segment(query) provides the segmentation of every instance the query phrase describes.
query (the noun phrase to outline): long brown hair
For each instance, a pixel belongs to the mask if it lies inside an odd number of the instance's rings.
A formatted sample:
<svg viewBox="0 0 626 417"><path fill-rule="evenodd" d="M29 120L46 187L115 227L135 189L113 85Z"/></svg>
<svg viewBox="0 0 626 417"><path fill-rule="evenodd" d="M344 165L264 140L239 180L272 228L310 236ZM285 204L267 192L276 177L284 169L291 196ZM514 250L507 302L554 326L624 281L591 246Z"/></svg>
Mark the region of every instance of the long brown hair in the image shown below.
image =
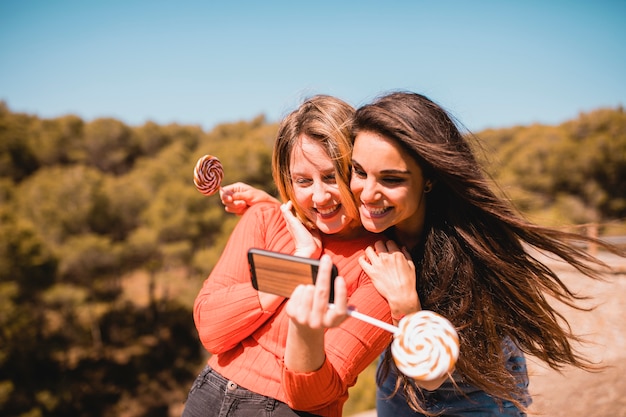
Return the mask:
<svg viewBox="0 0 626 417"><path fill-rule="evenodd" d="M528 247L552 253L589 277L600 279L603 263L572 243L593 240L586 237L532 224L519 215L507 200L497 196L488 177L482 170L468 141L445 110L425 96L408 92L393 92L356 111L353 135L361 131L377 133L397 142L423 169L425 177L435 184L428 196L424 231L418 246L412 250L417 272L416 285L422 308L436 311L451 320L458 330L461 344L461 353L456 369L463 379L497 398L511 401L524 410L521 398L523 388L518 387L514 376L506 369L501 342L509 336L523 351L540 359L556 370L568 364L591 370L592 364L573 350L572 342L580 340L571 330L565 318L550 305L546 295L577 309L582 298L571 291L551 269L531 254ZM403 389L411 407L425 414L419 402L420 392L399 373L397 387ZM393 362L388 351L378 377L380 382L386 377ZM608 248L613 252L625 255L614 248Z"/></svg>
<svg viewBox="0 0 626 417"><path fill-rule="evenodd" d="M300 145L302 135L319 142L333 162L336 173L336 179L343 204L349 217L357 221L359 217L355 201L349 187L351 168L350 164L352 148L351 131L350 126L355 109L347 103L337 98L326 95L315 95L304 101L299 107L284 118L280 124L273 152L272 167L273 178L281 197L283 201L292 200L294 195L290 167L291 156L294 148ZM295 212L303 223L310 227L313 226L298 206L294 204Z"/></svg>

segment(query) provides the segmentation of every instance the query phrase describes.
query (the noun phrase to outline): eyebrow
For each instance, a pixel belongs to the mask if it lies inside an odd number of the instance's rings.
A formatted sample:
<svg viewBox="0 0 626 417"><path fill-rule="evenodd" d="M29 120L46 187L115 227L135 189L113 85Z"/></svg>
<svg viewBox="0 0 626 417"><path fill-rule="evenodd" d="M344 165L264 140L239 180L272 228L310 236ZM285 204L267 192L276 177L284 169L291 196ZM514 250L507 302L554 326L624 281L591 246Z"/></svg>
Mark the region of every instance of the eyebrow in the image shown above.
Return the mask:
<svg viewBox="0 0 626 417"><path fill-rule="evenodd" d="M322 175L336 174L336 172L335 167L324 170L316 171ZM291 175L306 176L310 176L310 172L291 171Z"/></svg>
<svg viewBox="0 0 626 417"><path fill-rule="evenodd" d="M411 175L411 172L407 170L393 169L386 169L380 172L380 174L381 174L390 175L388 174L397 175ZM352 165L355 166L362 168L361 164L360 164L356 161L353 158L352 163Z"/></svg>

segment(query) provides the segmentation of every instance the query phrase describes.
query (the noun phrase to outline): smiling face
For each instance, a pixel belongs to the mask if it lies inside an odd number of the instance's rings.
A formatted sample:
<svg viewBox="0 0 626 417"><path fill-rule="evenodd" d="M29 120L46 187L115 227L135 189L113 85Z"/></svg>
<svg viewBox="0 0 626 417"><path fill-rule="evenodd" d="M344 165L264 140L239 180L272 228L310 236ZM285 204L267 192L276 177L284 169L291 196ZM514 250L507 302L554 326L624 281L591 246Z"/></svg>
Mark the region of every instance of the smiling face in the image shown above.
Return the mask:
<svg viewBox="0 0 626 417"><path fill-rule="evenodd" d="M359 206L359 212L362 224L369 231L379 233L393 227L401 244L411 247L415 245L419 239L423 229L425 214L425 182L422 170L415 160L411 157L394 141L376 133L362 130L355 138L353 153L353 171L351 181L351 188Z"/></svg>
<svg viewBox="0 0 626 417"><path fill-rule="evenodd" d="M312 140L303 134L300 138L300 146L295 146L291 155L290 165L291 181L293 189L293 201L320 232L327 234L339 233L345 230L352 220L348 215L342 201L341 194L336 179L336 172L332 161L320 143Z"/></svg>

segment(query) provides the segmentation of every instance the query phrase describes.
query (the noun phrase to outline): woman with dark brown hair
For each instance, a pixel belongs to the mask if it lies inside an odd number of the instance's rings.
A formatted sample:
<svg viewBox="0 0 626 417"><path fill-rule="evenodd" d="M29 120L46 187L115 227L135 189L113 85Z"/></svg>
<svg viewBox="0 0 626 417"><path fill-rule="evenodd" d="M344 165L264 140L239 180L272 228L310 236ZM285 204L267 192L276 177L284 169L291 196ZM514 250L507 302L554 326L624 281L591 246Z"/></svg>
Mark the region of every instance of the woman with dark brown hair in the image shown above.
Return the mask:
<svg viewBox="0 0 626 417"><path fill-rule="evenodd" d="M399 373L388 350L379 367L378 417L392 417L432 415L455 416L523 416L530 401L524 351L558 370L565 364L588 369L592 365L575 351L571 343L579 340L569 327L565 319L548 301L548 296L576 309L581 298L569 290L554 272L530 250L540 250L565 261L587 276L598 279L605 265L576 244L589 238L532 224L519 215L505 199L498 197L480 166L468 141L445 110L425 96L408 92L394 92L358 109L353 127L354 143L351 188L358 202L362 224L369 231L386 235L392 242L378 242L366 252L360 263L389 303L394 320L422 309L436 311L455 325L460 338L460 356L453 375L420 385Z"/></svg>

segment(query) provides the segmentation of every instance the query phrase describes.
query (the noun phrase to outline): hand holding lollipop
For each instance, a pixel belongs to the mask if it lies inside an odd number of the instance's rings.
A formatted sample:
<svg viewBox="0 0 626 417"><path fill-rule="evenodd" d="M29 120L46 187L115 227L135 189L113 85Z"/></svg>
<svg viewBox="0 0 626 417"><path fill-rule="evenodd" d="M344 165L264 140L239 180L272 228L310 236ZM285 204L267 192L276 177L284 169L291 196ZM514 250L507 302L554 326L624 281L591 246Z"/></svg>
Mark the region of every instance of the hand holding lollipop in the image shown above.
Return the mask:
<svg viewBox="0 0 626 417"><path fill-rule="evenodd" d="M197 161L194 171L194 183L199 192L207 196L211 196L218 191L224 175L223 168L218 158L212 155L205 155Z"/></svg>

